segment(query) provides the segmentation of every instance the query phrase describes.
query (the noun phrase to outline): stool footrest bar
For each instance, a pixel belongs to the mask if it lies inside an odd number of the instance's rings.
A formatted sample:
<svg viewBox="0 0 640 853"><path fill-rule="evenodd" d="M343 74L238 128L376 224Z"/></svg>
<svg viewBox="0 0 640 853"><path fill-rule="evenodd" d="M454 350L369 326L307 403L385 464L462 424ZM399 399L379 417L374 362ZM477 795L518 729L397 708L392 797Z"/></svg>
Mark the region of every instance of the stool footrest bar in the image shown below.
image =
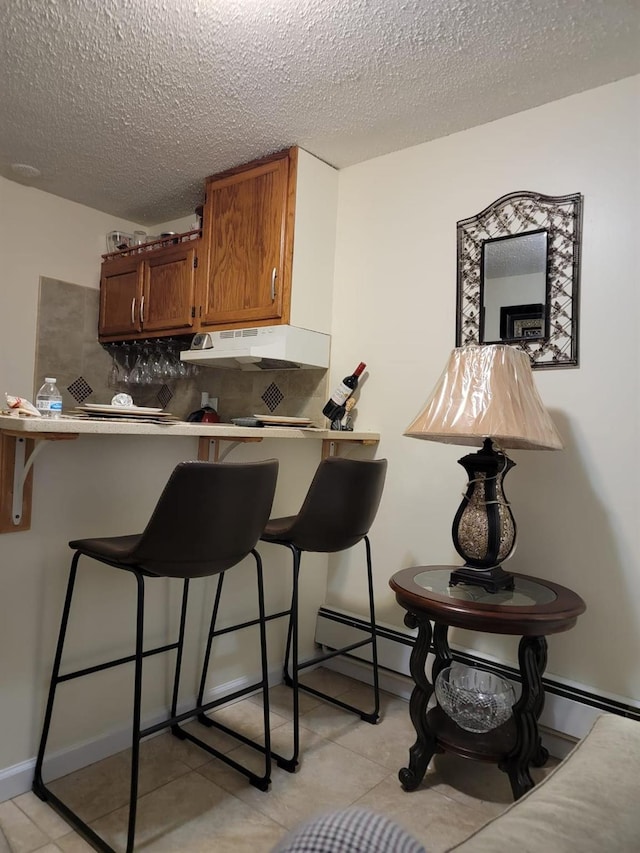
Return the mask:
<svg viewBox="0 0 640 853"><path fill-rule="evenodd" d="M260 618L250 620L220 629L217 629L209 636L216 637L252 626L260 624ZM265 623L270 621L290 615L290 610L287 610L269 615L265 617Z"/></svg>
<svg viewBox="0 0 640 853"><path fill-rule="evenodd" d="M270 783L270 775L260 777L228 756L181 728L179 738L188 740L207 752L235 769L244 775L249 779L250 783L261 790L266 791ZM232 730L226 727L220 726L229 734L235 738L255 747L264 754L265 750Z"/></svg>
<svg viewBox="0 0 640 853"><path fill-rule="evenodd" d="M135 654L127 656L79 670L59 676L55 680L56 684L60 683L117 666L127 663L134 662L136 658ZM177 648L178 643L172 643L165 646L152 649L142 653L143 658L149 657L153 655L172 650Z"/></svg>
<svg viewBox="0 0 640 853"><path fill-rule="evenodd" d="M262 686L261 681L214 701L193 708L180 714L168 718L145 729L140 731L140 739L193 718L199 718L204 712L223 704L228 703L249 693L254 691Z"/></svg>
<svg viewBox="0 0 640 853"><path fill-rule="evenodd" d="M358 648L372 644L373 640L370 636L368 639L362 640L345 647L327 652L319 656L315 656L309 660L298 664L298 671L300 671L311 666L316 665L339 655L343 655Z"/></svg>
<svg viewBox="0 0 640 853"><path fill-rule="evenodd" d="M311 694L343 709L359 715L364 720L371 723L376 723L379 717L378 713L375 709L373 712L365 712L361 709L337 699L311 687L306 686L299 682L299 689Z"/></svg>
<svg viewBox="0 0 640 853"><path fill-rule="evenodd" d="M200 706L196 709L198 714L232 702L262 688L262 682L257 682L232 693L226 695L220 698L204 704Z"/></svg>
<svg viewBox="0 0 640 853"><path fill-rule="evenodd" d="M222 723L212 719L203 714L200 714L197 719L199 723L208 728L215 728L264 754L266 750L264 746L242 734L233 730Z"/></svg>

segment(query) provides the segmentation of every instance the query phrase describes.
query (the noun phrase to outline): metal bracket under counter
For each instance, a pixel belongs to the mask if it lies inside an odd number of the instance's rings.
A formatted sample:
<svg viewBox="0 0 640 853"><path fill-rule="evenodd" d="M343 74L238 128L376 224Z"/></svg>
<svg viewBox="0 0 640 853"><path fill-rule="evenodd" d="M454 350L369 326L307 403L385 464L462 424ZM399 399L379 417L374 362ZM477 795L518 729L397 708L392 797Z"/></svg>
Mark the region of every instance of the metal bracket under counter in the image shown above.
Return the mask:
<svg viewBox="0 0 640 853"><path fill-rule="evenodd" d="M239 445L246 443L261 442L262 438L255 437L229 438L213 438L201 436L198 441L198 460L203 461L223 461L229 453ZM226 441L227 445L221 453L220 441ZM211 452L213 447L213 455Z"/></svg>

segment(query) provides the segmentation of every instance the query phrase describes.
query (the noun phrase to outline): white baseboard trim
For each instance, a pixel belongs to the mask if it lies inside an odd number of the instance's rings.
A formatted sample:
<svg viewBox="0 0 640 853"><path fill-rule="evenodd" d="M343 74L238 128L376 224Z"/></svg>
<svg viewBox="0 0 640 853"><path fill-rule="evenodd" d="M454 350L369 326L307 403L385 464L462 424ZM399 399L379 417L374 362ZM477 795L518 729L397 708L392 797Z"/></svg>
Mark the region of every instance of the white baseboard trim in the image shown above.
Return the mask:
<svg viewBox="0 0 640 853"><path fill-rule="evenodd" d="M48 781L59 778L131 747L131 724L105 733L94 739L73 745L47 755L44 767L44 777ZM0 770L0 803L31 790L36 759L34 758ZM205 696L205 703L216 701L234 693L255 682L255 677L247 676L217 687L209 691ZM142 729L159 723L166 719L169 713L167 709L159 710L146 716L142 723ZM279 665L269 672L269 685L273 686L282 682L282 669ZM195 705L195 695L190 702L186 701L179 706L178 713L184 713ZM64 700L61 696L59 707L63 707ZM163 730L150 738L162 734Z"/></svg>
<svg viewBox="0 0 640 853"><path fill-rule="evenodd" d="M325 662L324 666L347 676L372 685L372 677L370 664L347 656L337 657ZM379 668L379 680L381 690L409 701L414 684L411 677ZM552 756L560 759L565 757L571 750L578 739L568 737L558 732L549 730L541 723L540 728L543 744ZM412 745L408 742L407 749Z"/></svg>
<svg viewBox="0 0 640 853"><path fill-rule="evenodd" d="M545 693L545 706L539 721L544 744L551 754L559 758L564 757L578 739L585 735L599 714L607 712L640 719L640 702L596 692L592 688L555 677L544 677ZM378 623L378 655L381 687L388 692L408 699L413 688L413 682L410 676L409 661L417 630L403 629ZM340 648L362 639L366 628L366 623L360 616L334 608L321 607L318 613L315 638L317 643L328 650ZM323 665L371 684L371 645L355 650L351 655L331 658ZM494 671L513 682L515 689L519 692L519 673L517 668L506 666L497 659L452 645L451 649L455 657L467 663ZM427 656L427 671L433 661L433 654Z"/></svg>
<svg viewBox="0 0 640 853"><path fill-rule="evenodd" d="M640 702L596 692L582 685L554 677L545 679L545 706L540 722L544 745L552 755L562 758L569 752L575 741L585 735L598 715L604 711L640 719ZM409 660L416 632L379 623L378 651L381 689L408 700L414 687L409 670ZM130 746L131 729L129 725L103 734L97 738L65 748L46 757L46 780L56 779L124 750ZM336 609L321 607L318 613L316 628L316 643L328 649L340 648L362 639L364 622L360 616ZM0 770L0 803L31 790L36 758L31 759ZM349 655L328 660L323 665L366 683L371 683L370 646L365 646ZM470 664L492 669L513 680L517 690L517 669L503 665L499 660L451 645L453 653ZM205 702L217 701L249 685L255 678L245 677L217 687L207 693ZM159 710L143 719L143 729L167 718L167 710ZM269 682L272 687L282 682L282 670L279 664L269 672ZM180 705L179 713L187 711L195 702L195 696L191 702ZM429 654L426 666L433 660Z"/></svg>

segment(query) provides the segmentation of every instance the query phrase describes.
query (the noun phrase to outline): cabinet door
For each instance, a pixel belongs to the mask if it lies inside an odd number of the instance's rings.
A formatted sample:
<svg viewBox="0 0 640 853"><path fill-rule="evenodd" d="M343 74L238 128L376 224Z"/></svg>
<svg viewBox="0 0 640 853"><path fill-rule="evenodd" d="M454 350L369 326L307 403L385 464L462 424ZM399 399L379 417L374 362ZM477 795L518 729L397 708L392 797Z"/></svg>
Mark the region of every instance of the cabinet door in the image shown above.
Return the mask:
<svg viewBox="0 0 640 853"><path fill-rule="evenodd" d="M285 156L225 177L212 179L208 182L205 212L205 230L208 252L208 263L202 303L201 325L242 322L280 318L283 312L285 285L285 252L289 159Z"/></svg>
<svg viewBox="0 0 640 853"><path fill-rule="evenodd" d="M103 264L100 288L100 308L99 335L104 336L133 333L141 331L140 314L140 299L142 292L142 265L135 256L109 261Z"/></svg>
<svg viewBox="0 0 640 853"><path fill-rule="evenodd" d="M150 332L172 329L187 329L193 326L195 310L195 266L196 250L193 242L159 250L157 254L151 253L144 261L144 281L140 315L143 331Z"/></svg>

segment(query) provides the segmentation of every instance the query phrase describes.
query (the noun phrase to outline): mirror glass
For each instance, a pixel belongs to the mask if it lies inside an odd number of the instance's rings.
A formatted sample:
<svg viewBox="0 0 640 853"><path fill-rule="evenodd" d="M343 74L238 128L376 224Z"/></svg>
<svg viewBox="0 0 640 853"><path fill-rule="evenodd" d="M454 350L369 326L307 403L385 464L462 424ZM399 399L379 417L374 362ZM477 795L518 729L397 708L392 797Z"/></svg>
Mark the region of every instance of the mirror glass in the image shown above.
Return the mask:
<svg viewBox="0 0 640 853"><path fill-rule="evenodd" d="M558 368L578 365L578 309L582 214L582 195L549 196L530 191L521 191L502 196L479 213L457 223L457 268L456 347L504 342L522 349L528 354L533 368Z"/></svg>
<svg viewBox="0 0 640 853"><path fill-rule="evenodd" d="M546 333L545 326L547 296L547 256L548 234L545 229L514 236L485 241L482 247L481 282L481 317L480 340L483 344L522 339L543 339Z"/></svg>

